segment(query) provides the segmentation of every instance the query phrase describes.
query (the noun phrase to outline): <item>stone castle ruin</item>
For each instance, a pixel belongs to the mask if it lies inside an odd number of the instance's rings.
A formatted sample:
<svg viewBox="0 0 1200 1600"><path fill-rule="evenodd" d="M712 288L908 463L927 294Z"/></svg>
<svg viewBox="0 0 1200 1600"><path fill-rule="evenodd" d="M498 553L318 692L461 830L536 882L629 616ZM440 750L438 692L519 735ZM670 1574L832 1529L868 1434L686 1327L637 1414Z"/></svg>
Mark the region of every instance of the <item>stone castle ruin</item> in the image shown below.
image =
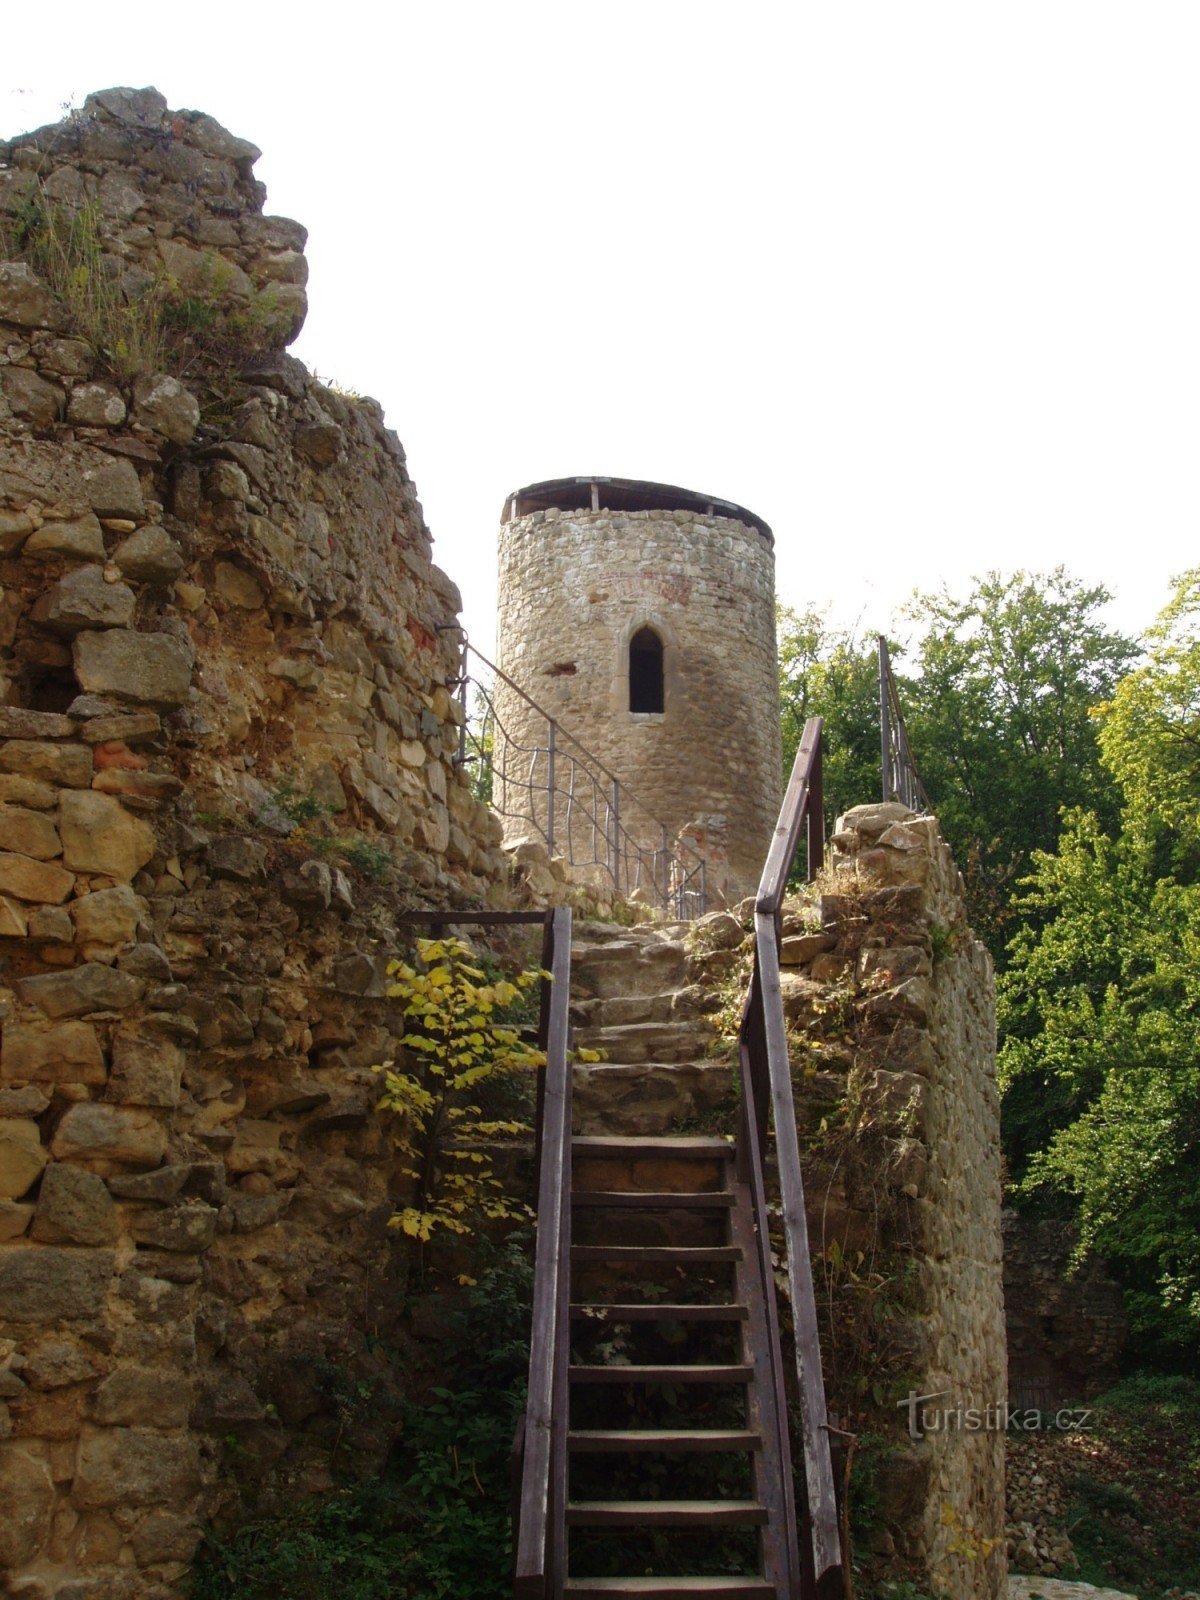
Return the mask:
<svg viewBox="0 0 1200 1600"><path fill-rule="evenodd" d="M549 743L545 713L628 787L631 799L618 821L629 831L651 876L678 841L686 858L703 859L709 904L734 903L756 886L778 811L781 793L773 545L770 527L743 508L670 486L607 478L579 478L534 484L508 497L500 531L498 666L518 688L497 680L496 721L512 747L507 760L515 793L498 796L510 839L521 838L527 821L569 863L594 858L593 832L610 833L615 823L605 784L578 779L573 795L559 772L558 837L551 842L547 816L545 757L529 759ZM521 808L514 786L533 772L533 805ZM560 738L557 758L569 763L575 745ZM623 885L637 897L639 882Z"/></svg>
<svg viewBox="0 0 1200 1600"><path fill-rule="evenodd" d="M461 764L459 592L438 566L402 447L375 402L335 392L286 353L305 316L304 228L266 213L252 145L150 89L98 92L62 123L0 143L0 1591L19 1600L178 1600L203 1529L237 1510L228 1440L243 1476L295 1499L328 1491L337 1472L378 1472L394 1442L413 1367L437 1360L405 1300L390 1221L404 1186L371 1067L395 1054L406 1025L384 996L405 910L527 904L498 820ZM805 1114L813 1255L884 1225L886 1249L922 1264L903 1332L915 1388L1000 1383L998 1165L988 960L963 924L956 874L933 824L875 808L836 835L837 880L787 931L788 1019L813 1035ZM755 886L780 801L771 530L743 508L657 485L583 478L533 486L510 498L501 535L500 667L637 794L655 828L703 857L715 891L732 904ZM931 1571L964 1525L995 1535L1003 1472L995 1439L904 1442L889 1504L901 1556ZM728 1074L712 1059L661 1051L654 1067L637 1053L580 1072L580 1102L594 1120L715 1115ZM725 911L692 935L656 925L637 937L672 945L635 966L678 973L681 994L652 992L656 1049L669 1022L712 1036L712 995L736 974L742 927ZM826 1159L820 1111L848 1086L876 1111L874 1145ZM581 1000L589 1027L630 1035L627 997L604 988L607 951ZM541 742L525 703L498 687L500 716L522 744ZM989 1557L957 1577L962 1595L996 1596L998 1563ZM348 1427L337 1394L369 1392ZM840 1017L862 1037L853 1049L828 1035ZM560 852L571 850L573 819L560 813Z"/></svg>

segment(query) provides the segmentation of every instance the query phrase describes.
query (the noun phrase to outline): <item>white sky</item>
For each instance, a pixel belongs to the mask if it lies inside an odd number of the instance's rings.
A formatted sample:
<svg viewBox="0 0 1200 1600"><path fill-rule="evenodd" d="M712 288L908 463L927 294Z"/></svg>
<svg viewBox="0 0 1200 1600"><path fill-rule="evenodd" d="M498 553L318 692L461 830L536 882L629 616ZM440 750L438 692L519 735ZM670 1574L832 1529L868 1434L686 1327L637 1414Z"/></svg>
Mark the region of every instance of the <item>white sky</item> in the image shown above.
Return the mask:
<svg viewBox="0 0 1200 1600"><path fill-rule="evenodd" d="M262 147L269 208L310 228L310 319L294 350L324 377L380 399L404 443L443 565L463 588L467 626L485 651L493 638L495 526L507 492L534 479L593 472L673 482L749 505L776 529L779 597L791 604L831 601L840 620L881 627L914 587L961 586L978 570L1060 564L1117 592L1113 621L1139 631L1166 597L1169 575L1199 561L1196 454L1200 337L1200 6L1091 0L851 0L830 4L677 0L362 4L61 4L6 14L0 74L0 133L38 126L97 87L156 84L173 107L201 108Z"/></svg>

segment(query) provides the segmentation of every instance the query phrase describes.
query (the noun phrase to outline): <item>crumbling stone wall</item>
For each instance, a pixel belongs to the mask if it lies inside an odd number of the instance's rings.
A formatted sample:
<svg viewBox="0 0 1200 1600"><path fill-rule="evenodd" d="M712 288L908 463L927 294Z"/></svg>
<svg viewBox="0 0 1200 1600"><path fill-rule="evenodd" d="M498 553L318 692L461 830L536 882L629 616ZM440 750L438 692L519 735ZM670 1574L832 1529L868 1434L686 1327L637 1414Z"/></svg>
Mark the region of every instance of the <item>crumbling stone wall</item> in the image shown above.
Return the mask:
<svg viewBox="0 0 1200 1600"><path fill-rule="evenodd" d="M778 813L781 785L773 550L769 535L733 517L682 509L671 511L560 510L554 507L511 519L500 528L498 664L512 679L629 788L645 809L626 804L620 822L645 849L661 848L660 824L708 863L709 904L733 903L756 886ZM664 712L636 714L629 709L628 648L632 635L645 625L655 630L664 644ZM592 850L593 815L603 837L611 826L603 790L594 795L582 780L572 808L559 799L555 854L587 861ZM497 683L498 722L524 751L546 745L546 723L521 697ZM514 841L534 835L520 819L529 797L513 792L507 836ZM530 756L513 753L512 766L526 778ZM560 784L570 746L559 742ZM544 833L546 823L544 795L535 814Z"/></svg>
<svg viewBox="0 0 1200 1600"><path fill-rule="evenodd" d="M1073 1401L1095 1396L1116 1380L1128 1330L1121 1287L1110 1277L1102 1260L1090 1253L1077 1270L1072 1267L1079 1234L1072 1222L1030 1217L1008 1207L1003 1215L1005 1303L1011 1389L1017 1403L1052 1410Z"/></svg>
<svg viewBox="0 0 1200 1600"><path fill-rule="evenodd" d="M829 1321L826 1379L845 1428L891 1441L860 1456L857 1472L874 1474L880 1506L872 1553L956 1600L993 1600L1004 1592L1004 1423L998 1410L1006 1399L1005 1334L1001 1265L999 1102L995 1078L994 988L990 957L967 925L960 876L934 821L889 804L857 807L840 820L820 897L798 904L785 923L783 995L794 1038L807 1205L820 1304ZM920 1439L910 1438L904 1397L911 1392L942 1414Z"/></svg>
<svg viewBox="0 0 1200 1600"><path fill-rule="evenodd" d="M0 1581L24 1600L133 1600L174 1596L203 1524L232 1492L221 1441L234 1437L244 1471L305 1490L327 1483L333 1452L344 1465L378 1459L389 1440L395 1381L375 1351L396 1318L385 1229L397 1181L369 1067L391 1054L394 1028L379 1000L399 910L426 897L444 906L495 894L506 872L497 830L455 766L458 591L437 567L402 449L374 403L327 389L282 350L304 315L303 229L263 213L253 148L195 112L172 112L153 89L96 94L66 124L0 145L0 222L17 242L32 199L66 219L91 206L111 282L221 323L220 343L183 345L186 367L133 373L96 345L24 258L0 264L0 1500Z"/></svg>

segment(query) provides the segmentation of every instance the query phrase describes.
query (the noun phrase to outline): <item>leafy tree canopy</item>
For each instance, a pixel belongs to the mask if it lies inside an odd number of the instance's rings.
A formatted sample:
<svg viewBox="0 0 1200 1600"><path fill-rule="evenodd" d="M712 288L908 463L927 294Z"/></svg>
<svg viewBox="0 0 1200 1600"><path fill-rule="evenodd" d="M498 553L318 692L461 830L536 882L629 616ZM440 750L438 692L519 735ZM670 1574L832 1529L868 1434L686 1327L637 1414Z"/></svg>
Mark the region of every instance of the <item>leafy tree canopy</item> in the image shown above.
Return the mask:
<svg viewBox="0 0 1200 1600"><path fill-rule="evenodd" d="M1014 939L999 991L1006 1141L1025 1194L1067 1198L1078 1212L1083 1243L1105 1254L1126 1279L1135 1326L1160 1354L1195 1349L1200 1322L1200 782L1200 571L1178 580L1172 601L1151 633L1146 660L1122 680L1100 714L1101 761L1119 806L1115 826L1106 826L1096 809L1068 812L1057 850L1035 852L1032 874L1016 909L1033 919Z"/></svg>

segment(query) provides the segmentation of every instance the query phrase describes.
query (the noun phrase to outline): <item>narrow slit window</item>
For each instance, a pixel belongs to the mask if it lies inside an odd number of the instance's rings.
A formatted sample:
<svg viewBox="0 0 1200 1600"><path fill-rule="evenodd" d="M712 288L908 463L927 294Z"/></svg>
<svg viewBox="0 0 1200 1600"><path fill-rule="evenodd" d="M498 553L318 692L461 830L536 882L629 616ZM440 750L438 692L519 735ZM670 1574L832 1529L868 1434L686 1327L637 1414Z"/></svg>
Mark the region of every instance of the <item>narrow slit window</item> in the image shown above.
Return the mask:
<svg viewBox="0 0 1200 1600"><path fill-rule="evenodd" d="M663 642L651 628L646 627L639 630L630 641L629 662L630 711L634 713L662 713L664 709L664 677Z"/></svg>

